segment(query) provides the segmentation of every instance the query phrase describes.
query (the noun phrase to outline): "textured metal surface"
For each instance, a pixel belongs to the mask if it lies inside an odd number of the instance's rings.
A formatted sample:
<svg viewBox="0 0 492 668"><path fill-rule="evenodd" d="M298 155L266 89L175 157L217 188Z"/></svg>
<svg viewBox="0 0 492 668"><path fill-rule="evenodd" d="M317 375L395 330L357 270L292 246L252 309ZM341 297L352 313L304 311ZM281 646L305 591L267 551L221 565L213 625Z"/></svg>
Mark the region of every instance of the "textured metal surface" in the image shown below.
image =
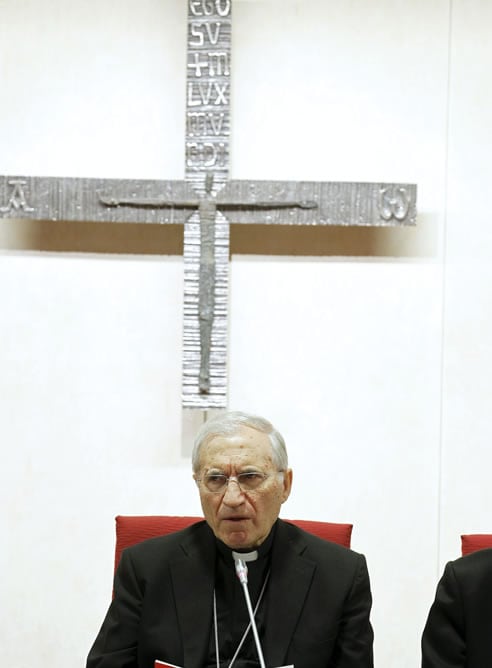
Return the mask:
<svg viewBox="0 0 492 668"><path fill-rule="evenodd" d="M229 231L229 224L220 213L215 216L212 233L214 238L211 252L213 253L213 269L205 264L202 249L202 222L197 212L191 218L185 228L184 262L185 270L183 369L183 405L187 407L207 409L224 407L227 396L227 368L226 364L227 342ZM213 271L213 300L206 302L209 298L206 292L200 290L201 286L198 279L201 264L203 271ZM200 370L206 375L202 380L207 388L207 392L199 392ZM213 319L211 313L209 309L213 309ZM208 338L204 346L204 337Z"/></svg>
<svg viewBox="0 0 492 668"><path fill-rule="evenodd" d="M188 0L185 174L185 181L49 178L18 175L0 177L0 217L53 220L159 224L182 224L184 228L184 280L183 407L208 410L227 406L227 362L229 239L229 222L250 224L379 226L416 224L417 187L411 184L298 182L272 181L229 181L231 30L231 0Z"/></svg>
<svg viewBox="0 0 492 668"><path fill-rule="evenodd" d="M0 217L28 218L42 220L90 221L103 222L182 223L198 205L198 198L189 186L183 182L175 181L148 181L104 179L15 176L0 177ZM173 199L175 197L181 200L192 199L196 202L187 213L180 210L179 218L175 220L176 211L141 205L137 208L115 206L112 200L120 198L148 200L156 197Z"/></svg>
<svg viewBox="0 0 492 668"><path fill-rule="evenodd" d="M85 221L182 224L208 199L209 206L224 214L231 223L263 224L380 226L391 225L415 225L417 188L412 184L263 181L229 181L217 196L199 195L184 181L86 179L20 176L0 176L0 218L27 218L43 220Z"/></svg>
<svg viewBox="0 0 492 668"><path fill-rule="evenodd" d="M227 403L227 365L229 225L227 219L220 215L215 204L215 198L227 181L229 173L231 20L231 0L189 0L188 6L185 165L185 178L199 197L198 215L194 214L184 225L184 258L185 270L183 362L183 406L193 408L225 407ZM197 223L201 229L199 235L196 229Z"/></svg>
<svg viewBox="0 0 492 668"><path fill-rule="evenodd" d="M213 174L212 192L216 194L228 179L229 169L230 103L231 19L231 0L189 0L188 8L187 55L187 78L185 160L185 178L199 194L205 195L207 175Z"/></svg>

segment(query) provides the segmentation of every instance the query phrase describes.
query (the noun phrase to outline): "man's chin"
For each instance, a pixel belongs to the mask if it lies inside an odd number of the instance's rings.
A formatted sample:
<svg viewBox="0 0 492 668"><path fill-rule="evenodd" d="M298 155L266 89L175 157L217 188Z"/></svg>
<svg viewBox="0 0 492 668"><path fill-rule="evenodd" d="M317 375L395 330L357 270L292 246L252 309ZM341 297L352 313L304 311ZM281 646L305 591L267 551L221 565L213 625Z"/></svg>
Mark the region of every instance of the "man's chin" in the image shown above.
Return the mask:
<svg viewBox="0 0 492 668"><path fill-rule="evenodd" d="M238 522L238 527L229 527L221 532L221 539L226 545L232 549L246 549L250 548L253 549L253 539L250 533L244 526L240 526Z"/></svg>
<svg viewBox="0 0 492 668"><path fill-rule="evenodd" d="M238 533L228 534L224 536L223 541L227 546L234 550L239 549L243 550L245 549L254 548L251 544L251 540L246 534Z"/></svg>

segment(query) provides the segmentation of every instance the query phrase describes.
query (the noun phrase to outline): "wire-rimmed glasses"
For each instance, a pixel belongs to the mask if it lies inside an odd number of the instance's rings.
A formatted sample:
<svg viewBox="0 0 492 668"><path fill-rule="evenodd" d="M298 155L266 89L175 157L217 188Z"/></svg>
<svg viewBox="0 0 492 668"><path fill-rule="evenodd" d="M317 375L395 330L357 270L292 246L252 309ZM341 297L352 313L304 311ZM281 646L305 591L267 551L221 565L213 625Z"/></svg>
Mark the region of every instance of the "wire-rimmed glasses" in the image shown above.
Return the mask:
<svg viewBox="0 0 492 668"><path fill-rule="evenodd" d="M274 475L284 472L279 471L274 474L269 474L258 471L249 471L240 473L234 476L230 476L220 473L212 473L204 475L202 478L197 478L196 481L204 486L210 493L224 493L230 482L235 482L239 487L242 492L253 492L261 488L266 480Z"/></svg>

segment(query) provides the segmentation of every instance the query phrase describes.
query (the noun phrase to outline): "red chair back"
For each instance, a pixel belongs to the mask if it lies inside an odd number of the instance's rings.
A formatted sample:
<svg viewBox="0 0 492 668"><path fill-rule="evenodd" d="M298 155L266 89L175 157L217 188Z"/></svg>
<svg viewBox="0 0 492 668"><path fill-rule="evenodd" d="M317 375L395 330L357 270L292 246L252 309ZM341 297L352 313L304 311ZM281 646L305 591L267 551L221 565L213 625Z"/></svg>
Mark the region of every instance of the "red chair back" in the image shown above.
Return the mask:
<svg viewBox="0 0 492 668"><path fill-rule="evenodd" d="M461 540L462 556L466 555L479 550L492 547L492 534L465 534L461 536Z"/></svg>
<svg viewBox="0 0 492 668"><path fill-rule="evenodd" d="M120 515L115 518L116 526L115 570L118 565L123 549L146 539L170 533L184 528L203 519L199 517L185 516L128 516ZM308 532L327 540L347 547L351 545L352 524L302 520L286 520Z"/></svg>

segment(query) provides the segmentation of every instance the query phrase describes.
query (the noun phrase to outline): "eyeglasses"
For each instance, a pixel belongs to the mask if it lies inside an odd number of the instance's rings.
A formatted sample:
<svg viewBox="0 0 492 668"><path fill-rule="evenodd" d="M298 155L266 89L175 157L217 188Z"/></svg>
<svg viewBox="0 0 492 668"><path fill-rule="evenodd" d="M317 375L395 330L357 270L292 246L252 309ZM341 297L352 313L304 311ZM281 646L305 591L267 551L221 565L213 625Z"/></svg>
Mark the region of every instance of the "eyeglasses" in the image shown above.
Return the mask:
<svg viewBox="0 0 492 668"><path fill-rule="evenodd" d="M228 476L224 474L209 474L200 479L196 479L197 483L202 483L209 492L216 493L224 493L230 482L235 482L239 487L242 492L250 492L258 490L264 483L267 479L273 475L255 471L241 473L236 476ZM277 474L282 473L282 471L278 471Z"/></svg>

